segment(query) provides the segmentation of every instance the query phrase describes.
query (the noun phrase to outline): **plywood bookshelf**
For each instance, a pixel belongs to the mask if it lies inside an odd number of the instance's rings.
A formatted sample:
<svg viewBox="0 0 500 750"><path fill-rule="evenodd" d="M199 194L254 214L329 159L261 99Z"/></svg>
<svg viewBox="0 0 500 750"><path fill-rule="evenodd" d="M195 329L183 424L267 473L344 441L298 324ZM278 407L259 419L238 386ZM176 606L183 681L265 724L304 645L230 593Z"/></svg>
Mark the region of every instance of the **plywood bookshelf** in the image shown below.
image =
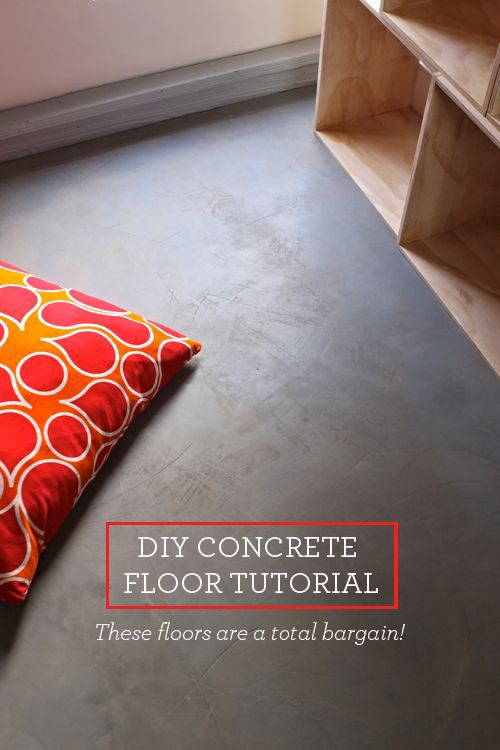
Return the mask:
<svg viewBox="0 0 500 750"><path fill-rule="evenodd" d="M379 0L327 0L323 33L316 119L317 134L364 192L398 236L401 249L500 375L500 80L498 48L500 22L497 27L499 0ZM404 17L405 29L400 27L400 19Z"/></svg>

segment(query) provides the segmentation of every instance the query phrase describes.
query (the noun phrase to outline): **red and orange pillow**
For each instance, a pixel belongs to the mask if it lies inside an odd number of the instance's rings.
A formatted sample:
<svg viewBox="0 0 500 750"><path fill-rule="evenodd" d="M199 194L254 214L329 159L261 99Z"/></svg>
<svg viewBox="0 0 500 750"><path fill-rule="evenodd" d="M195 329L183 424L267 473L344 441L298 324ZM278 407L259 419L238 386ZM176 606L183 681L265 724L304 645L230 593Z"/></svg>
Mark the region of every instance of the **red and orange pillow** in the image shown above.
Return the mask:
<svg viewBox="0 0 500 750"><path fill-rule="evenodd" d="M0 601L15 602L25 598L42 552L69 513L84 489L100 469L113 447L134 419L178 370L201 348L200 344L164 326L73 289L64 289L0 260Z"/></svg>

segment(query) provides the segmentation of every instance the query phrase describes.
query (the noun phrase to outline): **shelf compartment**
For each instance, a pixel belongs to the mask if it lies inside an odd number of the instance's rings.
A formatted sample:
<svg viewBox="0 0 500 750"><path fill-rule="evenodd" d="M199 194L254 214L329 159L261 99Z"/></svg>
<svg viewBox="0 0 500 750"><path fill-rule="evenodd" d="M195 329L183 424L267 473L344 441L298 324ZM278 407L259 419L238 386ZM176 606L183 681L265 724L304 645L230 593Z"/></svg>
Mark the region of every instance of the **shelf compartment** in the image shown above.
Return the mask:
<svg viewBox="0 0 500 750"><path fill-rule="evenodd" d="M408 107L362 119L351 121L336 129L318 132L320 138L396 233L398 232L405 202L421 125L421 118L412 108Z"/></svg>
<svg viewBox="0 0 500 750"><path fill-rule="evenodd" d="M384 0L382 19L395 30L410 48L428 64L451 79L478 108L482 113L486 113L494 81L500 37L500 4L496 0Z"/></svg>
<svg viewBox="0 0 500 750"><path fill-rule="evenodd" d="M431 77L408 50L378 18L358 0L327 0L317 103L317 134L397 234L399 229L417 146L424 108Z"/></svg>
<svg viewBox="0 0 500 750"><path fill-rule="evenodd" d="M403 217L399 241L403 251L492 366L500 375L500 152L494 142L447 94L438 81L431 89L429 102L424 118L418 156Z"/></svg>
<svg viewBox="0 0 500 750"><path fill-rule="evenodd" d="M500 375L500 222L485 220L481 222L462 225L453 230L409 243L402 248L410 261L438 296L448 310L489 362L498 375Z"/></svg>

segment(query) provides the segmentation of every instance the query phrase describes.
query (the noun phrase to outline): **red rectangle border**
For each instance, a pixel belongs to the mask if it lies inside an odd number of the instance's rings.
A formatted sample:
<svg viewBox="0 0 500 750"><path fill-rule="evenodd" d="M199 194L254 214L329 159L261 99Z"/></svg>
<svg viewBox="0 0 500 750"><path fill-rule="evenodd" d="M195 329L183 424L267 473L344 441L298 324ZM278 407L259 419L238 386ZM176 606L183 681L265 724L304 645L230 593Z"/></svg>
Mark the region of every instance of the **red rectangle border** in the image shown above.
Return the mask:
<svg viewBox="0 0 500 750"><path fill-rule="evenodd" d="M309 521L277 522L254 521L232 522L225 521L185 522L169 521L159 522L107 521L106 526L106 562L105 583L106 610L160 610L171 609L230 610L397 610L399 606L399 540L399 522L332 522L315 522ZM393 526L393 531L394 597L391 605L243 605L111 605L110 600L110 578L109 573L110 551L110 537L109 530L111 526Z"/></svg>

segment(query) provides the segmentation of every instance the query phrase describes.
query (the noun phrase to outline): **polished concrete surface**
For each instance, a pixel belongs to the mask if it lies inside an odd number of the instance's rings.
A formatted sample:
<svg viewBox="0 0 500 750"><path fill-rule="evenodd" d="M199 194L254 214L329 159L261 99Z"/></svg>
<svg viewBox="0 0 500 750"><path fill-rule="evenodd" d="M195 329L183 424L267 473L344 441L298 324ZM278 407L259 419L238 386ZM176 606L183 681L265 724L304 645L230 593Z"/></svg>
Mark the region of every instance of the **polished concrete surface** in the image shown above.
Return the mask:
<svg viewBox="0 0 500 750"><path fill-rule="evenodd" d="M0 747L4 750L132 750L143 748L240 750L490 750L500 744L499 615L500 385L495 375L398 250L395 239L378 214L312 134L314 93L308 89L168 123L0 167L0 257L68 286L75 286L181 329L204 342L203 354L175 380L123 441L48 552L25 606L0 608ZM106 612L104 608L104 521L109 520L202 520L395 520L401 522L400 608L398 612L275 613ZM407 626L401 643L341 644L100 643L95 640L95 623L112 620L124 627L154 627L167 618L182 627L305 625L326 618L336 627Z"/></svg>

